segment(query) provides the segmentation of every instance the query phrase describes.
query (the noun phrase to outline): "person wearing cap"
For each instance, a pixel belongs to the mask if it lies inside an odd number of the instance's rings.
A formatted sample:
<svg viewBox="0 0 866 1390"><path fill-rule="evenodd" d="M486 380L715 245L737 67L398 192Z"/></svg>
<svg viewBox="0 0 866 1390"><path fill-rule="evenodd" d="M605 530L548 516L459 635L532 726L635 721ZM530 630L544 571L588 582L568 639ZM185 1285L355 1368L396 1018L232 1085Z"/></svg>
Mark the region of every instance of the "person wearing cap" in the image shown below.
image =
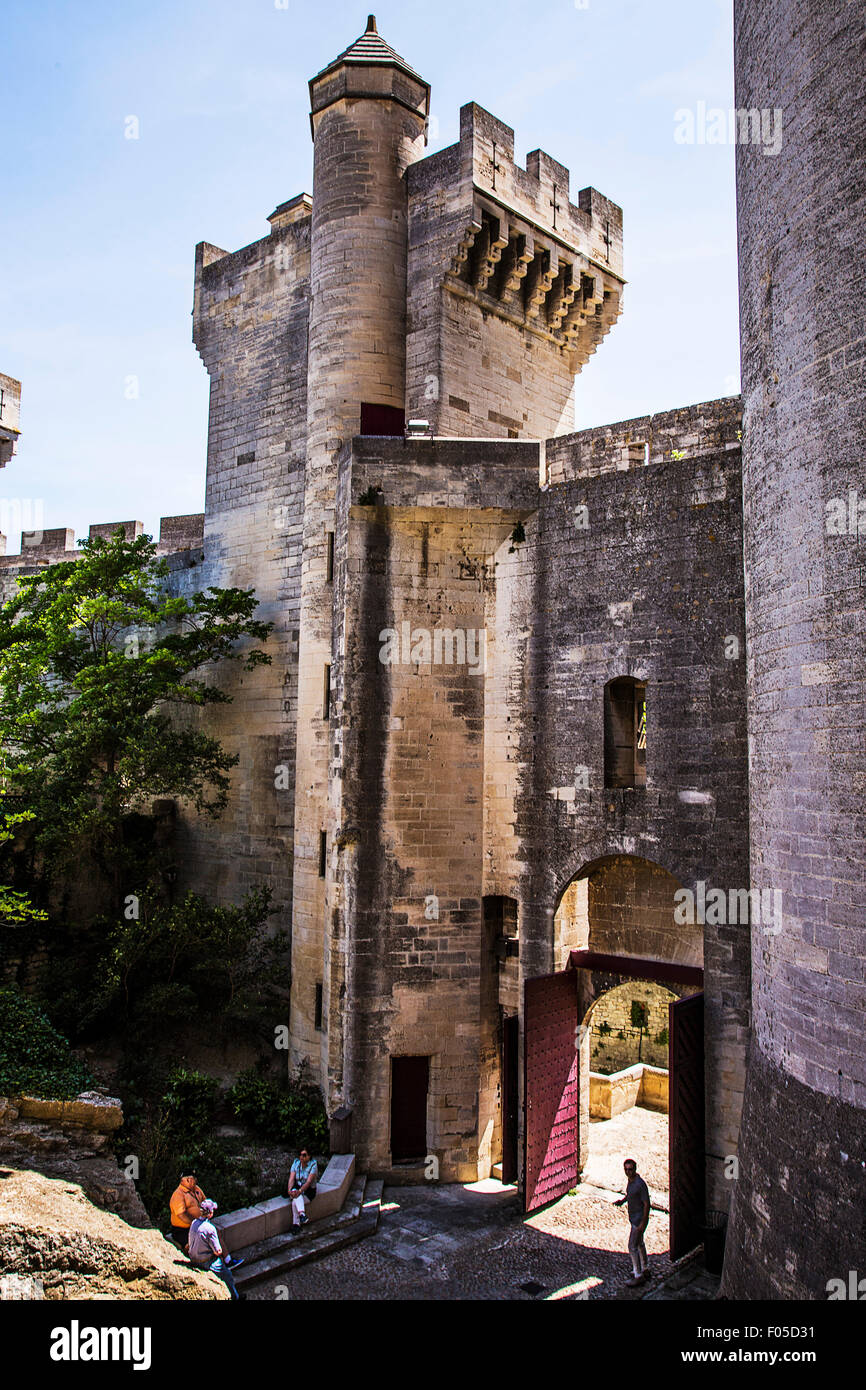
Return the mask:
<svg viewBox="0 0 866 1390"><path fill-rule="evenodd" d="M293 1225L297 1227L304 1225L309 1219L306 1213L306 1203L316 1196L316 1182L318 1174L317 1163L310 1155L308 1147L304 1147L291 1166L288 1187L288 1195L292 1203Z"/></svg>
<svg viewBox="0 0 866 1390"><path fill-rule="evenodd" d="M188 1253L190 1261L194 1266L208 1270L216 1274L227 1286L233 1300L240 1298L230 1268L232 1263L241 1263L233 1261L227 1251L222 1248L218 1232L211 1219L217 1208L217 1203L210 1199L205 1198L201 1203L201 1216L194 1219L190 1227Z"/></svg>
<svg viewBox="0 0 866 1390"><path fill-rule="evenodd" d="M197 1186L195 1174L181 1175L179 1184L170 1198L171 1222L171 1233L181 1250L185 1250L192 1221L201 1215L201 1204L205 1199L205 1193Z"/></svg>

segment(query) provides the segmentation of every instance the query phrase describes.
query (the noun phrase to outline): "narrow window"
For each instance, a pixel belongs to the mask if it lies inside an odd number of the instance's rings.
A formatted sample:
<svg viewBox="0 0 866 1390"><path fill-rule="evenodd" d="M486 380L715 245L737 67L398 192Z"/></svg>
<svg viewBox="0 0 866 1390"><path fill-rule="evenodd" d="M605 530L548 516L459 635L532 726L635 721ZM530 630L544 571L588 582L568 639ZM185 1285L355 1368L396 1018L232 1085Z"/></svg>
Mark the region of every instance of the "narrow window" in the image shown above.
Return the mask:
<svg viewBox="0 0 866 1390"><path fill-rule="evenodd" d="M623 676L606 683L604 695L604 762L605 786L609 788L636 787L646 786L646 684Z"/></svg>
<svg viewBox="0 0 866 1390"><path fill-rule="evenodd" d="M334 532L327 532L327 539L326 581L332 584L334 576Z"/></svg>
<svg viewBox="0 0 866 1390"><path fill-rule="evenodd" d="M323 718L329 719L331 710L331 668L330 664L326 664L324 668L323 699Z"/></svg>
<svg viewBox="0 0 866 1390"><path fill-rule="evenodd" d="M327 839L327 831L320 831L319 842L319 865L318 876L325 879L326 873Z"/></svg>
<svg viewBox="0 0 866 1390"><path fill-rule="evenodd" d="M322 1031L323 1025L323 984L319 981L315 987L315 1006L314 1025L316 1030Z"/></svg>

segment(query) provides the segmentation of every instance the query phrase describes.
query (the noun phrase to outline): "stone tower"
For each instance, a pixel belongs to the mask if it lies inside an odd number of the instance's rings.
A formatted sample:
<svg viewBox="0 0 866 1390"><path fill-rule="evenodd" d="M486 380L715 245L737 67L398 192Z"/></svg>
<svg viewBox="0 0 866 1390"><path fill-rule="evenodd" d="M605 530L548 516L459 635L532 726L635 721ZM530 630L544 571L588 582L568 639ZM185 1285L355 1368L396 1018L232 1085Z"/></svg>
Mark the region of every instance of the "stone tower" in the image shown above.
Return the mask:
<svg viewBox="0 0 866 1390"><path fill-rule="evenodd" d="M866 147L862 7L853 0L737 0L736 14L736 106L741 111L782 108L782 147L774 158L753 143L739 146L737 164L744 425L744 534L749 674L751 870L753 887L782 890L784 927L778 934L753 927L753 1024L740 1153L725 1271L725 1290L731 1298L826 1298L828 1281L862 1267L866 1248L866 1050L863 1043L866 1000L866 820L864 814L863 732L866 727L866 647L863 624L864 542L866 538L866 420L864 416L863 262L856 231L862 229L866 188L855 152Z"/></svg>
<svg viewBox="0 0 866 1390"><path fill-rule="evenodd" d="M328 808L333 610L333 547L337 454L344 443L360 433L403 434L406 378L407 166L424 153L430 88L378 34L371 15L364 34L309 82L314 159L308 364L307 427L298 695L298 731L292 974L292 1045L295 1058L321 1053L323 1087L328 1094L328 1057L341 1053L340 1005L330 989L327 922L333 905L327 902L325 865L334 826L339 824L339 786L336 782ZM323 1008L331 1025L323 1027Z"/></svg>

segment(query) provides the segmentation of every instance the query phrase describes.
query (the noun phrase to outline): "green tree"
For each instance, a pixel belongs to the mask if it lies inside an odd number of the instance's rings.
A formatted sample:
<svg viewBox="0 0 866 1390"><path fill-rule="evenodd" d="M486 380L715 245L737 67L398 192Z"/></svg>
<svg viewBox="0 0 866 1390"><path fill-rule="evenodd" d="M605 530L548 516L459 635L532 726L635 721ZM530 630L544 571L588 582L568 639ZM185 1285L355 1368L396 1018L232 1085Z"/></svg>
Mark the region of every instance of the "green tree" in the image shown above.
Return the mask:
<svg viewBox="0 0 866 1390"><path fill-rule="evenodd" d="M268 888L251 889L240 905L214 905L192 892L172 908L143 897L139 920L120 920L99 937L99 953L88 963L88 979L74 980L74 1019L68 1019L70 1031L115 1028L122 1030L129 1045L149 1051L158 1041L177 1036L185 1024L206 1028L212 1036L255 1036L273 1042L273 1019L287 1011L288 936L284 931L268 932L265 924L274 911ZM67 1006L59 980L53 991L65 1023Z"/></svg>
<svg viewBox="0 0 866 1390"><path fill-rule="evenodd" d="M0 923L16 925L21 925L29 922L46 920L47 913L32 904L27 894L13 888L10 884L0 882ZM11 812L5 811L0 801L0 845L7 845L15 839L14 826L33 819L33 813L29 811ZM6 795L0 789L0 796Z"/></svg>
<svg viewBox="0 0 866 1390"><path fill-rule="evenodd" d="M123 818L153 797L177 797L191 802L200 813L216 817L226 804L230 768L238 761L179 711L231 700L208 676L208 668L225 661L238 661L246 671L271 661L256 643L266 641L273 625L253 618L257 603L253 591L211 588L187 597L169 595L166 584L168 568L148 535L127 541L119 528L113 538L81 541L82 556L18 580L17 594L0 609L0 737L7 763L7 786L37 818L36 842L54 868L64 867L88 848L119 892Z"/></svg>
<svg viewBox="0 0 866 1390"><path fill-rule="evenodd" d="M42 1097L66 1099L76 1095L90 1084L91 1079L86 1065L74 1056L67 1041L53 1026L38 1005L15 988L2 988L0 992L0 1095L28 1094Z"/></svg>

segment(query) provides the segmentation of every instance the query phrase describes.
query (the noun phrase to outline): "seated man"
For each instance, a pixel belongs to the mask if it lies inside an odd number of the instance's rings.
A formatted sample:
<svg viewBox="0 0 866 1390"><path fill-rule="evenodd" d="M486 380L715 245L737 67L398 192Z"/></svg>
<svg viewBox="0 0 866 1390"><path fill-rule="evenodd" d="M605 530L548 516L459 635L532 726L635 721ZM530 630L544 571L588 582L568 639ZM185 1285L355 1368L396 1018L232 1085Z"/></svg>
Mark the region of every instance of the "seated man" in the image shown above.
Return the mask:
<svg viewBox="0 0 866 1390"><path fill-rule="evenodd" d="M192 1221L189 1236L189 1258L191 1263L197 1267L207 1269L219 1276L229 1289L232 1299L237 1300L239 1297L229 1265L242 1261L233 1261L227 1252L221 1246L219 1234L211 1218L217 1207L216 1203L209 1199L204 1199L201 1205L202 1215Z"/></svg>
<svg viewBox="0 0 866 1390"><path fill-rule="evenodd" d="M183 1252L188 1241L191 1222L196 1218L201 1216L201 1204L205 1199L205 1193L197 1186L195 1173L181 1176L179 1184L170 1198L171 1222L171 1233Z"/></svg>
<svg viewBox="0 0 866 1390"><path fill-rule="evenodd" d="M300 1150L299 1158L294 1161L291 1167L288 1188L288 1195L292 1202L293 1226L303 1226L309 1219L306 1213L306 1202L314 1198L316 1194L317 1164L315 1160L311 1159L308 1146Z"/></svg>

